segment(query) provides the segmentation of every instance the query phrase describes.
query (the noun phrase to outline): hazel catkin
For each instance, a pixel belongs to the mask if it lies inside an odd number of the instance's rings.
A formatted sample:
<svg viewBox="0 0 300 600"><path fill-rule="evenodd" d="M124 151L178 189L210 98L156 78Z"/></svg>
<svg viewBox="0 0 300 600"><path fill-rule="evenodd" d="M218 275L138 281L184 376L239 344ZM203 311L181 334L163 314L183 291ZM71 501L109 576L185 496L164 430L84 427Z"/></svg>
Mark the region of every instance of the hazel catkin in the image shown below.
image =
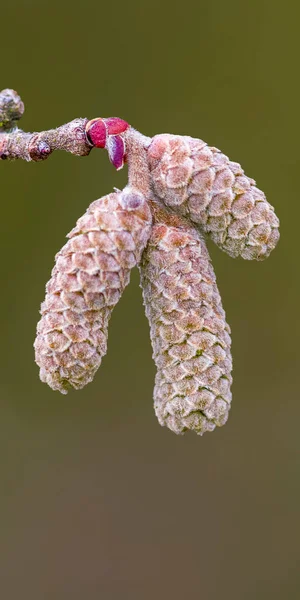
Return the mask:
<svg viewBox="0 0 300 600"><path fill-rule="evenodd" d="M279 240L279 221L272 206L268 203L263 192L257 188L254 180L246 176L238 163L230 161L224 154L217 149L196 138L166 134L161 134L154 137L148 149L148 156L154 192L162 199L165 204L185 216L198 225L223 250L233 257L262 260L268 256Z"/></svg>
<svg viewBox="0 0 300 600"><path fill-rule="evenodd" d="M155 220L149 240L140 264L141 281L146 312L149 321L154 360L157 368L154 392L154 405L156 414L161 425L165 425L179 435L190 429L201 434L225 423L228 417L231 399L230 385L232 380L231 376L230 329L226 322L213 268L204 242L200 234L184 219L161 209L154 209Z"/></svg>
<svg viewBox="0 0 300 600"><path fill-rule="evenodd" d="M95 373L100 365L102 357L106 352L108 323L113 308L118 301L125 287L129 282L131 268L137 264L150 234L151 212L145 197L139 192L127 186L122 192L112 193L93 202L68 236L69 240L56 256L56 261L51 278L46 287L46 297L41 307L42 316L37 327L37 337L34 345L36 361L40 368L40 378L52 388L66 394L69 388L80 389L93 379Z"/></svg>

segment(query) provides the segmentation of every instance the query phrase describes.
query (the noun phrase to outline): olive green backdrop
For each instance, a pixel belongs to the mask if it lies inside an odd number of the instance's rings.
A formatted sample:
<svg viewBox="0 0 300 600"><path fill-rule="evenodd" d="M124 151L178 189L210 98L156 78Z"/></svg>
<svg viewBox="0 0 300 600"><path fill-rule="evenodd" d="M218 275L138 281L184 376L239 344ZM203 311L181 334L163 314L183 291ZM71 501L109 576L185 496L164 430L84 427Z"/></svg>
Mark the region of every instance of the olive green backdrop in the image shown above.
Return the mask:
<svg viewBox="0 0 300 600"><path fill-rule="evenodd" d="M0 597L6 600L177 600L184 598L211 600L293 600L300 596L299 557L299 287L299 10L297 2L266 0L162 1L60 1L16 0L1 3L1 88L12 87L20 93L27 107L21 126L28 131L49 128L76 117L120 116L148 135L166 131L200 137L240 162L266 193L281 219L281 242L265 263L250 263L231 259L210 244L210 249L233 338L234 376L232 413L226 426L201 438L191 434L179 438L158 424L151 404L155 370L136 271L111 321L108 353L93 383L83 390L64 397L40 383L32 349L39 307L56 253L75 222L91 201L125 184L126 172L116 173L105 152L95 151L86 159L57 152L43 164L1 163L1 198L0 529Z"/></svg>

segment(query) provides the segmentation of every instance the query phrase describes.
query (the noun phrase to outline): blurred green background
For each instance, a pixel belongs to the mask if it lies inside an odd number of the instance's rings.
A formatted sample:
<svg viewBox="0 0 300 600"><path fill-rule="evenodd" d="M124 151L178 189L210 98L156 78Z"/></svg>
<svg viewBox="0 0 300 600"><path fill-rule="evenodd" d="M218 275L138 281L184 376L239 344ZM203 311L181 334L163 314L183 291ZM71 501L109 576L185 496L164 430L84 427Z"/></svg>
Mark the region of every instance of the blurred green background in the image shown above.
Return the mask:
<svg viewBox="0 0 300 600"><path fill-rule="evenodd" d="M65 236L91 201L125 184L126 172L116 173L105 152L93 151L88 159L57 152L43 164L1 163L1 227L0 520L0 597L6 600L138 600L142 599L275 600L300 598L299 556L299 287L299 5L295 2L222 0L127 2L15 0L1 4L1 88L12 87L20 93L27 107L21 126L28 131L53 127L78 116L121 116L147 135L166 132L198 136L239 162L265 192L281 219L281 242L266 263L235 261L209 245L233 338L234 373L233 406L227 426L201 438L191 434L179 438L157 423L152 406L154 372L147 323L144 314L136 270L110 325L109 351L93 383L80 392L61 397L39 381L32 350L39 307L57 250L64 244Z"/></svg>

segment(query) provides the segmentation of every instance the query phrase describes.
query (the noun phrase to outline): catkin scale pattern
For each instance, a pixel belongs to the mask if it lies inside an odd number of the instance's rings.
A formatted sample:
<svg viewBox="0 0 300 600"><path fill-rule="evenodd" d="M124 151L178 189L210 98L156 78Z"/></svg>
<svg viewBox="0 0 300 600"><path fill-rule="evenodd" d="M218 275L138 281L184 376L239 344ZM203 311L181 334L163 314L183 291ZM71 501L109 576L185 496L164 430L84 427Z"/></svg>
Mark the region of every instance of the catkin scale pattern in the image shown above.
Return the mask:
<svg viewBox="0 0 300 600"><path fill-rule="evenodd" d="M165 425L175 433L181 434L188 430L192 430L201 435L206 431L211 431L217 426L221 426L227 421L231 400L230 386L232 381L231 373L232 365L230 349L231 344L230 329L226 321L213 269L206 246L200 234L183 219L169 213L165 210L156 208L154 225L140 264L141 281L146 312L150 326L150 333L153 349L153 357L157 367L154 394L154 408L160 424Z"/></svg>
<svg viewBox="0 0 300 600"><path fill-rule="evenodd" d="M112 193L92 203L84 216L79 219L75 228L70 232L68 241L56 256L56 262L52 272L52 276L46 287L46 297L41 307L42 316L37 327L37 337L34 345L36 361L40 368L40 378L55 390L65 393L70 389L80 389L92 380L107 349L108 322L113 308L118 301L130 278L130 270L138 263L149 236L152 217L150 209L143 195L127 186L122 192Z"/></svg>
<svg viewBox="0 0 300 600"><path fill-rule="evenodd" d="M254 180L246 176L238 163L230 161L227 156L214 147L210 147L203 141L192 137L167 134L160 134L154 137L148 150L149 164L154 192L162 199L165 204L188 218L197 225L224 251L233 257L261 260L267 257L277 244L279 237L279 221L272 206L267 201L263 192L257 188Z"/></svg>

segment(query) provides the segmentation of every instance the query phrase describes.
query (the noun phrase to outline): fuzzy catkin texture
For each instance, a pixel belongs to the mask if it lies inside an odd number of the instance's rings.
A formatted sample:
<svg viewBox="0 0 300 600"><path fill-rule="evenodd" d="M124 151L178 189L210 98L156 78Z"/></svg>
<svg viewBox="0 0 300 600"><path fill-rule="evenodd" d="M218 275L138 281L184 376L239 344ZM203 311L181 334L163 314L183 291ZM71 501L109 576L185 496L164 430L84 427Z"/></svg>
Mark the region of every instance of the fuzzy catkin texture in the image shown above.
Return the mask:
<svg viewBox="0 0 300 600"><path fill-rule="evenodd" d="M174 214L170 216L162 209L156 213L156 221L152 229L151 237L143 254L140 269L144 301L149 322L154 359L157 367L157 372L154 391L154 408L160 424L165 425L179 435L190 429L200 435L222 425L227 421L231 398L230 386L232 381L231 375L232 363L230 349L231 342L230 329L226 321L213 269L206 246L199 233L184 220Z"/></svg>
<svg viewBox="0 0 300 600"><path fill-rule="evenodd" d="M262 260L268 256L279 240L279 221L272 206L268 203L263 192L257 188L253 179L247 177L239 164L231 161L222 152L200 140L186 136L179 136L167 134L161 134L154 137L148 151L149 163L154 191L166 204L192 220L223 250L233 257Z"/></svg>
<svg viewBox="0 0 300 600"><path fill-rule="evenodd" d="M35 345L35 353L36 361L40 368L40 378L55 390L66 394L69 388L80 389L92 380L106 352L108 323L113 308L118 301L130 278L130 270L138 263L149 236L152 218L150 208L144 196L140 193L128 187L121 192L112 193L97 200L91 204L85 215L78 220L76 227L68 234L69 240L56 256L56 262L52 272L52 276L46 287L46 297L41 307L42 317L38 324Z"/></svg>

